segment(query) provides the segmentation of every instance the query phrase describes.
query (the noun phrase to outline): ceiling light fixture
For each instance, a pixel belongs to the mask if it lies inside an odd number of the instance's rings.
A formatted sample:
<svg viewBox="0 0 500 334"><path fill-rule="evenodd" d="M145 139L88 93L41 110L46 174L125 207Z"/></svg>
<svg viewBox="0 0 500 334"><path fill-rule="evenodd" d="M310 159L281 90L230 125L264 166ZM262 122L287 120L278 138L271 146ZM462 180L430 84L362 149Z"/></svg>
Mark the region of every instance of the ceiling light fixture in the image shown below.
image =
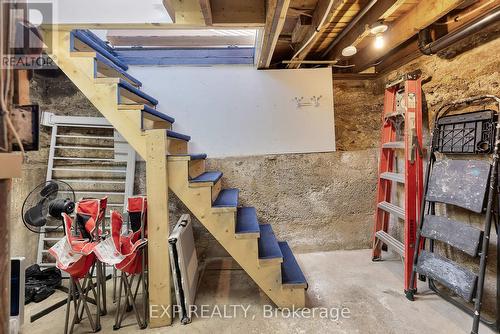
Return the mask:
<svg viewBox="0 0 500 334"><path fill-rule="evenodd" d="M342 50L342 56L347 57L349 57L355 55L357 52L357 48L355 46L351 45L346 47Z"/></svg>
<svg viewBox="0 0 500 334"><path fill-rule="evenodd" d="M377 22L373 24L370 28L370 30L371 34L375 35L375 41L374 45L376 49L382 49L385 43L383 34L388 30L388 26L382 21L377 21Z"/></svg>
<svg viewBox="0 0 500 334"><path fill-rule="evenodd" d="M385 21L377 21L377 22L371 25L370 30L371 34L375 35L384 33L385 32L388 30L388 26L383 22Z"/></svg>

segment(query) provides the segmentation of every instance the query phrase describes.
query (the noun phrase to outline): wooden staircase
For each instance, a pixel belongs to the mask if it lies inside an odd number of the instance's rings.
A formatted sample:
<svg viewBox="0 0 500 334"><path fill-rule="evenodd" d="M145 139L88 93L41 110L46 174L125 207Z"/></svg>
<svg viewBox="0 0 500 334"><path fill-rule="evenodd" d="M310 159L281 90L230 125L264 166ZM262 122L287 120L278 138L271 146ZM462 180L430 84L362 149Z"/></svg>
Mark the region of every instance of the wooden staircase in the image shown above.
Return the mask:
<svg viewBox="0 0 500 334"><path fill-rule="evenodd" d="M170 278L166 243L162 244L168 237L168 213L166 184L250 276L278 307L304 307L307 282L287 242L278 242L270 225L259 225L255 208L238 207L238 189L221 189L222 172L205 170L205 154L188 154L189 136L172 131L174 119L156 110L157 100L140 90L141 83L126 72L128 67L115 56L113 49L88 31L79 30L75 31L45 31L46 39L51 38L54 44L52 57L59 67L142 157L146 161L147 169L148 203L151 214L148 218L150 229L149 255L150 304L170 302ZM154 328L169 323L151 319Z"/></svg>

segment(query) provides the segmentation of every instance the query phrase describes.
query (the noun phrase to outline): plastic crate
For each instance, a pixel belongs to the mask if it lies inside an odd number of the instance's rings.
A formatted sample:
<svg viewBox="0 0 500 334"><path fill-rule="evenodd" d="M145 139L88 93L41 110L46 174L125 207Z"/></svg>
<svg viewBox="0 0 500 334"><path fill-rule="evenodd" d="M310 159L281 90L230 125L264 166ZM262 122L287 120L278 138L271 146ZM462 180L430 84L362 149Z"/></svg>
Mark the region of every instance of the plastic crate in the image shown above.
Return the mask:
<svg viewBox="0 0 500 334"><path fill-rule="evenodd" d="M497 116L493 110L484 110L479 111L441 117L437 121L434 137L434 150L441 153L466 154L487 154L492 153L494 146L494 141L496 128Z"/></svg>

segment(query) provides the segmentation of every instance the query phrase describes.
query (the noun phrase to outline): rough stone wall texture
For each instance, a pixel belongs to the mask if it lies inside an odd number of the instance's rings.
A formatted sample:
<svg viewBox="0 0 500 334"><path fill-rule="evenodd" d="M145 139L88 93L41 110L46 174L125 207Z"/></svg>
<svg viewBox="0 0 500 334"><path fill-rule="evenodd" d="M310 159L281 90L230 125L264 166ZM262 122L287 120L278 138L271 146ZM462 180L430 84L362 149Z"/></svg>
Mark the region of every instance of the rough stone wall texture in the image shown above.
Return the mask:
<svg viewBox="0 0 500 334"><path fill-rule="evenodd" d="M369 246L374 208L377 156L375 149L358 151L308 154L280 155L208 159L207 169L224 171L223 187L240 188L240 203L245 206L254 206L257 210L259 222L271 224L279 239L288 241L295 251L302 252L322 250L349 249L365 248ZM225 251L200 223L194 219L197 250L202 257L215 257L228 255ZM170 193L170 224L175 224L181 214L190 212L174 195ZM144 163L138 163L136 192L145 193L145 182Z"/></svg>
<svg viewBox="0 0 500 334"><path fill-rule="evenodd" d="M383 106L383 95L384 89L380 81L370 80L337 80L334 74L333 79L334 103L336 142L338 151L344 151L361 150L371 148L375 148L379 146L381 121Z"/></svg>

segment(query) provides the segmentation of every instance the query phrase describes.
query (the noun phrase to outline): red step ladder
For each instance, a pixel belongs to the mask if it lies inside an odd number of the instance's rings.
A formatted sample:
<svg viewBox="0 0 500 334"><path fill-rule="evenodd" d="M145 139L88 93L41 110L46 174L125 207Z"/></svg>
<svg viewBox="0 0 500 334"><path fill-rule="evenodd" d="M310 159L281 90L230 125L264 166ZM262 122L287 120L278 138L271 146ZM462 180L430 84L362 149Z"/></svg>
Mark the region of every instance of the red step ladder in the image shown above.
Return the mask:
<svg viewBox="0 0 500 334"><path fill-rule="evenodd" d="M405 291L409 289L416 238L417 223L420 205L422 200L423 179L422 142L422 114L421 81L418 73L411 73L404 76L386 86L382 119L383 124L382 129L377 196L377 205L373 238L373 246L372 261L378 261L382 259L382 249L390 248L404 258L404 287ZM404 222L404 243L388 233L390 216ZM391 201L396 183L404 184L404 209ZM399 163L404 157L404 171L399 171L395 168L396 158Z"/></svg>

